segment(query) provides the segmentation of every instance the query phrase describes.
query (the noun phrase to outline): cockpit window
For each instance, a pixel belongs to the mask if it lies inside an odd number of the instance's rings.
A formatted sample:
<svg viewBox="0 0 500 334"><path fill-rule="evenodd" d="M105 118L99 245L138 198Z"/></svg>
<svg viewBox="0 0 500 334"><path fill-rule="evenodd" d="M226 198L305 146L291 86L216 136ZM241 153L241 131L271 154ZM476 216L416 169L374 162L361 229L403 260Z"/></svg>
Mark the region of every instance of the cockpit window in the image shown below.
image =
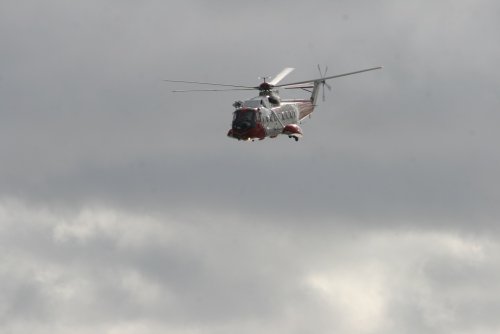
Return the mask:
<svg viewBox="0 0 500 334"><path fill-rule="evenodd" d="M257 110L253 109L243 108L245 109L239 109L234 112L234 116L232 126L233 124L233 128L239 131L245 131L256 126L256 118Z"/></svg>
<svg viewBox="0 0 500 334"><path fill-rule="evenodd" d="M256 114L254 110L248 109L241 109L236 111L235 110L234 121L243 122L247 121L252 123L256 120L255 119Z"/></svg>

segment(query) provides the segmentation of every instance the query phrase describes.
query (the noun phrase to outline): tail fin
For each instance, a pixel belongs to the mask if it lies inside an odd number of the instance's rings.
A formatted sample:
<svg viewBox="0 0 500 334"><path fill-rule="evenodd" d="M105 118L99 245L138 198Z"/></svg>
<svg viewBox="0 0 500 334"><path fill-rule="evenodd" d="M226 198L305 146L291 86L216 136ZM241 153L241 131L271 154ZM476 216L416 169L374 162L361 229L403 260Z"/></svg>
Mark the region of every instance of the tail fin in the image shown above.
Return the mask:
<svg viewBox="0 0 500 334"><path fill-rule="evenodd" d="M316 105L316 103L318 95L320 88L321 83L322 85L322 80L315 80L313 83L313 88L310 99L313 105Z"/></svg>

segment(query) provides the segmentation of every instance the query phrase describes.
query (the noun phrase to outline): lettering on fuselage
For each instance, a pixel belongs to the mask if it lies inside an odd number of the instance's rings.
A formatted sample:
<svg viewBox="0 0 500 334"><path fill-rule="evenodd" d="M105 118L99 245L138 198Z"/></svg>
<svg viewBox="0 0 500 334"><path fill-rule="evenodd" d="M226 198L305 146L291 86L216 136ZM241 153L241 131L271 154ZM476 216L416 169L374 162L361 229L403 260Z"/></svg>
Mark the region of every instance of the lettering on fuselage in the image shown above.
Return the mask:
<svg viewBox="0 0 500 334"><path fill-rule="evenodd" d="M298 122L298 109L294 105L290 104L286 104L279 107L271 109L265 108L260 108L260 118L259 120L262 124L268 136L275 136L281 133L284 127L289 124L294 124Z"/></svg>

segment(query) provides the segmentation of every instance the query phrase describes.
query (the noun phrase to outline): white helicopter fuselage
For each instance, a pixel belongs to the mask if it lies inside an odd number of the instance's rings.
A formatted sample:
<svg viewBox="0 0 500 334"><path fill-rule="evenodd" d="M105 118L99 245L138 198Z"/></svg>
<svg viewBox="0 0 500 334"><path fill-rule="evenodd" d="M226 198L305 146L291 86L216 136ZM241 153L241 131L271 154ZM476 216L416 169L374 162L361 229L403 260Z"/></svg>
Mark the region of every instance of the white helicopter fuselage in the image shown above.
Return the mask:
<svg viewBox="0 0 500 334"><path fill-rule="evenodd" d="M302 136L302 131L299 125L303 119L309 116L314 111L314 103L317 93L317 87L311 95L311 99L291 100L280 101L279 97L275 94L269 95L262 95L243 102L237 101L234 105L236 109L233 114L232 128L228 131L228 136L240 140L262 140L266 137L274 138L281 134L286 135L297 140Z"/></svg>

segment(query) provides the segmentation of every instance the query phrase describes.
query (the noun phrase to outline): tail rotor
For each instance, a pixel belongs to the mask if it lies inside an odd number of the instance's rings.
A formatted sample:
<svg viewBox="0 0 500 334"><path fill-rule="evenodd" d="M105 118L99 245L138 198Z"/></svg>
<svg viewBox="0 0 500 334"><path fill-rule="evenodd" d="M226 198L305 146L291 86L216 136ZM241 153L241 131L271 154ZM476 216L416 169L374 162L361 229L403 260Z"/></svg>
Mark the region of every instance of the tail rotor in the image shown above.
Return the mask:
<svg viewBox="0 0 500 334"><path fill-rule="evenodd" d="M330 92L332 89L332 87L325 81L327 80L323 80L321 81L322 87L322 100L324 103L325 99L325 86L327 87ZM320 76L321 79L325 78L328 70L328 66L326 66L324 71L323 73L319 64L317 65Z"/></svg>

